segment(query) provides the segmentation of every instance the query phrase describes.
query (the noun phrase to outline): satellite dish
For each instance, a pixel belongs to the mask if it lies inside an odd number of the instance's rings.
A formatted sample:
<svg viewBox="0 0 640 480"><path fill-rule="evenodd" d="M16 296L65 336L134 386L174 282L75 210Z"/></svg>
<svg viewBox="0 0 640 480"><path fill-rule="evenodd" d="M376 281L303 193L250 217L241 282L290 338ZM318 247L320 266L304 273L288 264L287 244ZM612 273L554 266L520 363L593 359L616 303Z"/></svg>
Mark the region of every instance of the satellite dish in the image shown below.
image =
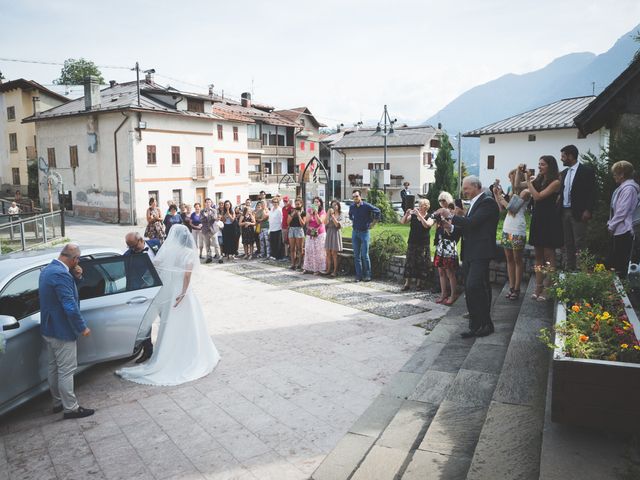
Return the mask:
<svg viewBox="0 0 640 480"><path fill-rule="evenodd" d="M49 172L49 168L48 164L44 159L43 157L39 157L38 160L38 166L39 170L46 174Z"/></svg>

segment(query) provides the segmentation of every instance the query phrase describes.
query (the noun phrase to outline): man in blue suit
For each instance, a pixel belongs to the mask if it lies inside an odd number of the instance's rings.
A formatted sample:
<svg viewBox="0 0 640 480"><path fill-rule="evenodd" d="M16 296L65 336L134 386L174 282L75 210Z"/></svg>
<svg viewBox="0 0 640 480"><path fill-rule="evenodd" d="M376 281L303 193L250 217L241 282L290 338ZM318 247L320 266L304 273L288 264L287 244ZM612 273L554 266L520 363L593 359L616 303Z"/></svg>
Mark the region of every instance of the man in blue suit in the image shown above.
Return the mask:
<svg viewBox="0 0 640 480"><path fill-rule="evenodd" d="M82 316L79 306L79 297L75 280L82 278L82 269L78 265L81 254L79 247L74 244L67 244L62 250L59 257L42 270L39 280L40 308L41 312L41 333L47 345L48 355L48 381L53 401L53 413L64 411L64 419L80 418L93 415L94 410L79 406L74 391L74 374L77 367L77 347L76 342L79 335L87 336L91 333Z"/></svg>

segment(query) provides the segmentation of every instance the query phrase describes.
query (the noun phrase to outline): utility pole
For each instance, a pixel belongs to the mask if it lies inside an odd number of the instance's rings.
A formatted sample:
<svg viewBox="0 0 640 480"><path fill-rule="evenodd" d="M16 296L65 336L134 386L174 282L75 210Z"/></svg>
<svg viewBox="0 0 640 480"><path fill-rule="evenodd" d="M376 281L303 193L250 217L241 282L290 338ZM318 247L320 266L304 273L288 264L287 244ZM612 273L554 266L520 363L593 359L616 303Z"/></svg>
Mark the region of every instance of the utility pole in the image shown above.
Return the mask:
<svg viewBox="0 0 640 480"><path fill-rule="evenodd" d="M461 132L458 132L457 138L458 142L458 198L462 198L461 194L462 178L462 166L461 143Z"/></svg>
<svg viewBox="0 0 640 480"><path fill-rule="evenodd" d="M139 73L140 71L138 62L136 62L135 67L136 74L137 92L137 104L139 108L141 106L140 91L140 78Z"/></svg>

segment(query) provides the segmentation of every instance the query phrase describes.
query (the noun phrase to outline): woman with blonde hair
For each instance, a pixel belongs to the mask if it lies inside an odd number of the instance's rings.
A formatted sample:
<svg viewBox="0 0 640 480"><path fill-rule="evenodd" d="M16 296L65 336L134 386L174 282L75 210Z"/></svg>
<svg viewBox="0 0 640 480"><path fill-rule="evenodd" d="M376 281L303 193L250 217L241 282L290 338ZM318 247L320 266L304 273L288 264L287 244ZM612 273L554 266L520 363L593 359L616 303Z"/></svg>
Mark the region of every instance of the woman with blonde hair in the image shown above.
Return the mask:
<svg viewBox="0 0 640 480"><path fill-rule="evenodd" d="M458 299L457 287L456 272L459 265L457 249L457 242L460 236L460 229L455 229L450 233L445 230L438 220L434 241L436 249L434 257L433 265L438 268L441 291L441 296L435 302L450 306ZM443 191L438 196L439 208L436 212L436 218L441 218L448 219L452 217L455 206L453 197L449 192Z"/></svg>
<svg viewBox="0 0 640 480"><path fill-rule="evenodd" d="M494 197L500 209L507 211L503 224L503 229L501 241L506 260L508 277L510 289L506 297L511 300L517 300L521 292L520 288L524 270L523 253L526 242L526 220L525 216L526 206L531 196L526 188L525 176L526 166L522 164L508 173L511 187L511 196L507 199L500 185L496 184L493 190Z"/></svg>
<svg viewBox="0 0 640 480"><path fill-rule="evenodd" d="M633 220L634 213L638 204L638 195L640 191L640 186L633 180L634 170L633 165L626 161L617 161L611 168L614 181L619 185L612 195L610 207L610 215L607 226L610 237L609 253L607 260L607 266L614 269L620 278L626 278L634 239Z"/></svg>
<svg viewBox="0 0 640 480"><path fill-rule="evenodd" d="M404 274L404 278L405 282L401 290L405 291L410 289L410 284L411 280L415 280L417 290L423 289L426 282L429 269L430 257L430 228L434 224L434 220L428 216L428 211L431 203L426 199L421 199L418 203L418 209L412 208L406 210L404 215L400 220L403 225L410 221L410 230L406 255Z"/></svg>

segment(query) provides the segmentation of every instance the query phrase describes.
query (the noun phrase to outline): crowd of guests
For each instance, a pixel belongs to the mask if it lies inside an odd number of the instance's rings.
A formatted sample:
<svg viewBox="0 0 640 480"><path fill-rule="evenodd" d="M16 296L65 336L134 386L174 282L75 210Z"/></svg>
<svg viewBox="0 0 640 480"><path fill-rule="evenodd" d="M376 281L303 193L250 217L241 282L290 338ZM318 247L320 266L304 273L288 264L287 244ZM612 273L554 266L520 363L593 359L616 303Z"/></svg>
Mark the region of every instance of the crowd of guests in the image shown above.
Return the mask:
<svg viewBox="0 0 640 480"><path fill-rule="evenodd" d="M185 225L192 233L201 258L207 263L237 259L268 258L273 260L291 263L290 268L305 273L321 274L336 277L339 269L339 253L342 249L342 229L344 218L339 201L332 201L327 209L320 197L314 197L311 206L305 209L303 199L277 195L268 198L262 191L255 205L249 198L242 204L234 207L229 200L221 201L216 206L210 198L205 199L204 206L197 202L192 206L187 204L177 205L171 201L167 201L167 209L163 214L155 198L150 198L146 214L147 224L143 237L162 243L172 227L177 224Z"/></svg>

